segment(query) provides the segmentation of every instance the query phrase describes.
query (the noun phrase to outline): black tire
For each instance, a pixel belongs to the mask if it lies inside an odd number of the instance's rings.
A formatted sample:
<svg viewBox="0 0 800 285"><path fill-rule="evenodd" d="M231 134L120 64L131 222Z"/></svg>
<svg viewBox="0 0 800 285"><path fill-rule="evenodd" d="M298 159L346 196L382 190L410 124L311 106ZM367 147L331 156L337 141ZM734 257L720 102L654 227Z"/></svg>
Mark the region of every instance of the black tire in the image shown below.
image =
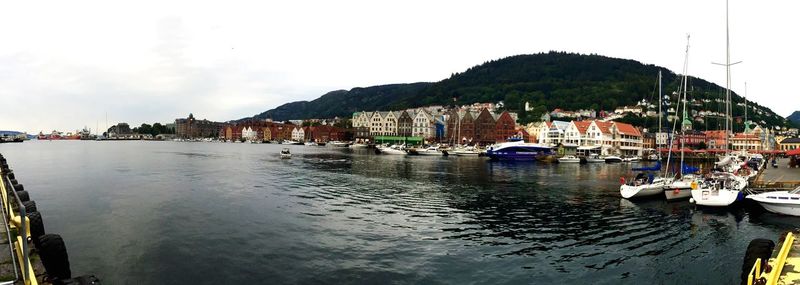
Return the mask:
<svg viewBox="0 0 800 285"><path fill-rule="evenodd" d="M16 184L12 186L15 187L13 188L17 191L23 191L25 190L23 184Z"/></svg>
<svg viewBox="0 0 800 285"><path fill-rule="evenodd" d="M28 217L30 225L30 232L32 241L34 241L34 245L38 248L40 247L39 241L39 237L43 236L45 234L45 230L40 212L28 212Z"/></svg>
<svg viewBox="0 0 800 285"><path fill-rule="evenodd" d="M15 179L15 175L12 171L12 173L8 173L7 175L9 179Z"/></svg>
<svg viewBox="0 0 800 285"><path fill-rule="evenodd" d="M18 191L17 194L19 196L20 202L23 202L30 201L29 193L26 191Z"/></svg>
<svg viewBox="0 0 800 285"><path fill-rule="evenodd" d="M33 201L26 201L21 204L24 205L26 209L26 213L38 212L37 211L36 203Z"/></svg>
<svg viewBox="0 0 800 285"><path fill-rule="evenodd" d="M48 276L54 279L69 279L71 276L71 272L66 247L63 240L60 235L54 234L46 234L39 237L39 242L40 246L38 248L39 254Z"/></svg>
<svg viewBox="0 0 800 285"><path fill-rule="evenodd" d="M17 180L15 179L10 179L11 186L12 185L14 185L19 184Z"/></svg>
<svg viewBox="0 0 800 285"><path fill-rule="evenodd" d="M761 258L763 263L761 269L763 270L767 262L771 255L775 245L773 241L766 239L753 239L749 244L744 257L742 266L741 279L741 284L747 284L748 275L753 266L758 258Z"/></svg>

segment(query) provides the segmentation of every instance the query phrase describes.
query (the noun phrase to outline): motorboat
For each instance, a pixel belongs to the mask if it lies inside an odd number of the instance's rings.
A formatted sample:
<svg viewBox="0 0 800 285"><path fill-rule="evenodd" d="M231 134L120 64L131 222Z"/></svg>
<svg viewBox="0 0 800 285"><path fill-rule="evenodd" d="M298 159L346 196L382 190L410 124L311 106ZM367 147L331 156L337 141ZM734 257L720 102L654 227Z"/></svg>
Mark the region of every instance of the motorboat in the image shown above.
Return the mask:
<svg viewBox="0 0 800 285"><path fill-rule="evenodd" d="M628 156L630 157L626 157L622 158L622 161L625 162L637 162L641 160L638 156Z"/></svg>
<svg viewBox="0 0 800 285"><path fill-rule="evenodd" d="M287 159L291 158L292 155L289 149L290 148L285 148L281 150L280 155L281 159Z"/></svg>
<svg viewBox="0 0 800 285"><path fill-rule="evenodd" d="M301 145L304 143L300 142L291 140L285 140L280 144L287 145Z"/></svg>
<svg viewBox="0 0 800 285"><path fill-rule="evenodd" d="M785 191L763 192L765 193L747 195L746 198L757 202L768 211L772 213L795 216L800 216L800 187L798 187L790 191Z"/></svg>
<svg viewBox="0 0 800 285"><path fill-rule="evenodd" d="M315 146L318 144L314 142L307 142L303 145L308 146Z"/></svg>
<svg viewBox="0 0 800 285"><path fill-rule="evenodd" d="M636 177L627 183L624 177L621 178L620 194L624 198L628 199L659 195L663 193L666 186L672 183L672 178L656 177L653 172L660 170L662 164L658 163L657 165L650 167L635 168L634 171L642 171L636 175Z"/></svg>
<svg viewBox="0 0 800 285"><path fill-rule="evenodd" d="M367 146L367 144L359 143L354 143L348 146L351 148L366 148Z"/></svg>
<svg viewBox="0 0 800 285"><path fill-rule="evenodd" d="M439 147L433 146L430 147L422 149L417 149L416 148L415 153L419 155L425 155L432 156L430 155L437 156L441 156L443 155L442 151L440 151Z"/></svg>
<svg viewBox="0 0 800 285"><path fill-rule="evenodd" d="M567 155L560 158L558 158L559 163L580 163L581 161L581 159L573 155Z"/></svg>
<svg viewBox="0 0 800 285"><path fill-rule="evenodd" d="M729 206L738 201L743 199L743 195L742 190L748 185L746 179L726 172L717 172L712 174L712 177L707 179L696 189L691 190L692 196L690 201L702 206L719 207Z"/></svg>
<svg viewBox="0 0 800 285"><path fill-rule="evenodd" d="M521 140L515 140L507 142L501 143L492 146L486 151L486 155L492 160L527 161L540 160L555 156L555 153L551 147L532 143L526 143Z"/></svg>
<svg viewBox="0 0 800 285"><path fill-rule="evenodd" d="M479 156L481 152L478 150L473 146L468 146L463 148L459 148L451 152L453 154L457 156Z"/></svg>
<svg viewBox="0 0 800 285"><path fill-rule="evenodd" d="M621 157L612 155L610 155L604 157L604 162L609 163L618 163L623 162L623 159Z"/></svg>
<svg viewBox="0 0 800 285"><path fill-rule="evenodd" d="M587 156L586 157L586 161L589 163L601 163L605 162L605 159L596 154L591 154Z"/></svg>
<svg viewBox="0 0 800 285"><path fill-rule="evenodd" d="M395 145L391 145L393 146L381 146L376 148L376 152L381 154L398 155L406 155L407 153L405 149L401 146Z"/></svg>
<svg viewBox="0 0 800 285"><path fill-rule="evenodd" d="M349 145L349 143L348 142L336 141L331 141L333 142L329 142L329 144L335 147L348 147Z"/></svg>

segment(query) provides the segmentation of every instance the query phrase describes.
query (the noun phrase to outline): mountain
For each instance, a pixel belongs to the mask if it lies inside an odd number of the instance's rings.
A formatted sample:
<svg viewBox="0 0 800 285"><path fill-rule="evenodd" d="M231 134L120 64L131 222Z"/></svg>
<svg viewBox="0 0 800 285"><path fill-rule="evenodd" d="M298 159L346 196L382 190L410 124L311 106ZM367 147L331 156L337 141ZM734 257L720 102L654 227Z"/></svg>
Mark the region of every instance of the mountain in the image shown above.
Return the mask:
<svg viewBox="0 0 800 285"><path fill-rule="evenodd" d="M800 127L800 111L796 111L791 114L791 115L787 117L787 121L788 120L794 124L794 126L799 127Z"/></svg>
<svg viewBox="0 0 800 285"><path fill-rule="evenodd" d="M642 100L657 101L656 88L658 71L662 70L664 95L677 90L681 77L665 68L625 59L612 58L598 55L586 55L562 52L545 53L513 56L486 62L437 82L429 83L394 84L334 91L328 93L315 100L288 103L254 116L257 119L271 118L277 120L340 117L350 117L354 111L395 110L430 105L470 104L477 102L494 102L503 101L508 110L518 112L522 123L537 119L542 112L559 108L570 110L584 109L613 110L618 106L633 105ZM690 77L690 100L712 99L691 110L725 111L723 105L712 100L723 97L724 88L699 78ZM788 121L766 108L750 101L749 106L763 109L763 113L749 112L749 118L756 122L764 121L768 125L786 125ZM707 118L705 128L715 128L724 124L722 120ZM734 105L733 116L744 116L744 107ZM536 107L533 112L524 112L525 101ZM733 103L745 102L740 96L732 92Z"/></svg>

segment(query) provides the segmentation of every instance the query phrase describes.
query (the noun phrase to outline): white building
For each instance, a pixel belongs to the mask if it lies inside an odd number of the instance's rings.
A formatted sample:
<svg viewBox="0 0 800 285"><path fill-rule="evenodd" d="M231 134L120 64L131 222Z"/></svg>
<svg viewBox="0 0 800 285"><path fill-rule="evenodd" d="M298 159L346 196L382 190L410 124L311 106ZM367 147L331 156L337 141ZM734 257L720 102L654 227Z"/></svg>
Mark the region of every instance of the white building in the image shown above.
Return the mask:
<svg viewBox="0 0 800 285"><path fill-rule="evenodd" d="M253 129L249 126L246 127L242 129L242 135L241 133L242 138L246 139L251 141L256 140L257 136L257 131Z"/></svg>
<svg viewBox="0 0 800 285"><path fill-rule="evenodd" d="M304 141L305 139L305 133L302 127L296 126L298 127L294 127L291 133L291 139L295 141Z"/></svg>
<svg viewBox="0 0 800 285"><path fill-rule="evenodd" d="M547 128L543 128L538 136L538 140L540 144L544 144L554 146L564 143L566 129L569 127L570 122L560 121L553 121L547 123Z"/></svg>
<svg viewBox="0 0 800 285"><path fill-rule="evenodd" d="M370 118L367 112L355 112L354 114L353 112L352 124L353 128L365 127L369 127L370 122Z"/></svg>
<svg viewBox="0 0 800 285"><path fill-rule="evenodd" d="M390 111L388 112L382 112L383 124L383 135L388 136L396 136L398 132L398 121L397 123L398 116L394 112Z"/></svg>
<svg viewBox="0 0 800 285"><path fill-rule="evenodd" d="M383 135L383 126L384 122L383 121L383 117L380 112L376 111L371 114L369 121L370 135L372 136Z"/></svg>
<svg viewBox="0 0 800 285"><path fill-rule="evenodd" d="M435 122L433 118L425 109L421 108L417 110L416 114L413 119L412 132L412 136L417 136L425 138L431 138L435 136Z"/></svg>

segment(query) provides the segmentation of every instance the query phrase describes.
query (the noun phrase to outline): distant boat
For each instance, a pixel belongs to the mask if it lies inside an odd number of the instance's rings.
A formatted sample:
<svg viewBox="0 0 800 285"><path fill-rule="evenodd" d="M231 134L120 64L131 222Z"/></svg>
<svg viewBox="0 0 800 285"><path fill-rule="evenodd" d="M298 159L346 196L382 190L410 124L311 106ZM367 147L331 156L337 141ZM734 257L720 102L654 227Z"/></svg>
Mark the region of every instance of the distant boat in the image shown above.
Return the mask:
<svg viewBox="0 0 800 285"><path fill-rule="evenodd" d="M308 146L316 146L317 144L317 143L309 141L310 142L307 142L303 145Z"/></svg>
<svg viewBox="0 0 800 285"><path fill-rule="evenodd" d="M601 163L605 162L605 159L596 154L591 154L587 156L586 157L586 161L589 163Z"/></svg>
<svg viewBox="0 0 800 285"><path fill-rule="evenodd" d="M478 156L482 153L481 152L473 146L468 146L464 148L459 148L451 152L455 155L458 156Z"/></svg>
<svg viewBox="0 0 800 285"><path fill-rule="evenodd" d="M381 154L398 155L406 155L407 153L403 147L402 146L392 145L394 146L386 147L382 146L377 148L376 152Z"/></svg>
<svg viewBox="0 0 800 285"><path fill-rule="evenodd" d="M547 157L554 156L555 152L550 147L536 144L529 143L519 140L497 144L491 147L486 151L486 155L492 160L528 161L543 159Z"/></svg>
<svg viewBox="0 0 800 285"><path fill-rule="evenodd" d="M346 142L337 141L333 141L328 143L335 147L348 147L350 143Z"/></svg>
<svg viewBox="0 0 800 285"><path fill-rule="evenodd" d="M567 155L558 159L559 163L580 163L581 161L581 159L573 155Z"/></svg>
<svg viewBox="0 0 800 285"><path fill-rule="evenodd" d="M418 149L417 148L416 153L420 155L424 155L431 156L431 155L436 156L441 156L443 155L442 151L440 151L439 147L433 146L423 149Z"/></svg>
<svg viewBox="0 0 800 285"><path fill-rule="evenodd" d="M623 198L628 199L659 195L663 193L666 186L671 184L672 180L667 178L658 177L653 173L660 171L661 167L660 162L653 167L643 167L632 169L636 171L641 171L637 176L626 183L626 182L623 176L621 179L620 193Z"/></svg>
<svg viewBox="0 0 800 285"><path fill-rule="evenodd" d="M281 159L287 159L291 158L292 155L289 149L287 148L285 148L281 150L280 155Z"/></svg>
<svg viewBox="0 0 800 285"><path fill-rule="evenodd" d="M605 157L604 158L604 162L609 163L618 163L623 162L623 159L621 157L612 155L610 155Z"/></svg>

